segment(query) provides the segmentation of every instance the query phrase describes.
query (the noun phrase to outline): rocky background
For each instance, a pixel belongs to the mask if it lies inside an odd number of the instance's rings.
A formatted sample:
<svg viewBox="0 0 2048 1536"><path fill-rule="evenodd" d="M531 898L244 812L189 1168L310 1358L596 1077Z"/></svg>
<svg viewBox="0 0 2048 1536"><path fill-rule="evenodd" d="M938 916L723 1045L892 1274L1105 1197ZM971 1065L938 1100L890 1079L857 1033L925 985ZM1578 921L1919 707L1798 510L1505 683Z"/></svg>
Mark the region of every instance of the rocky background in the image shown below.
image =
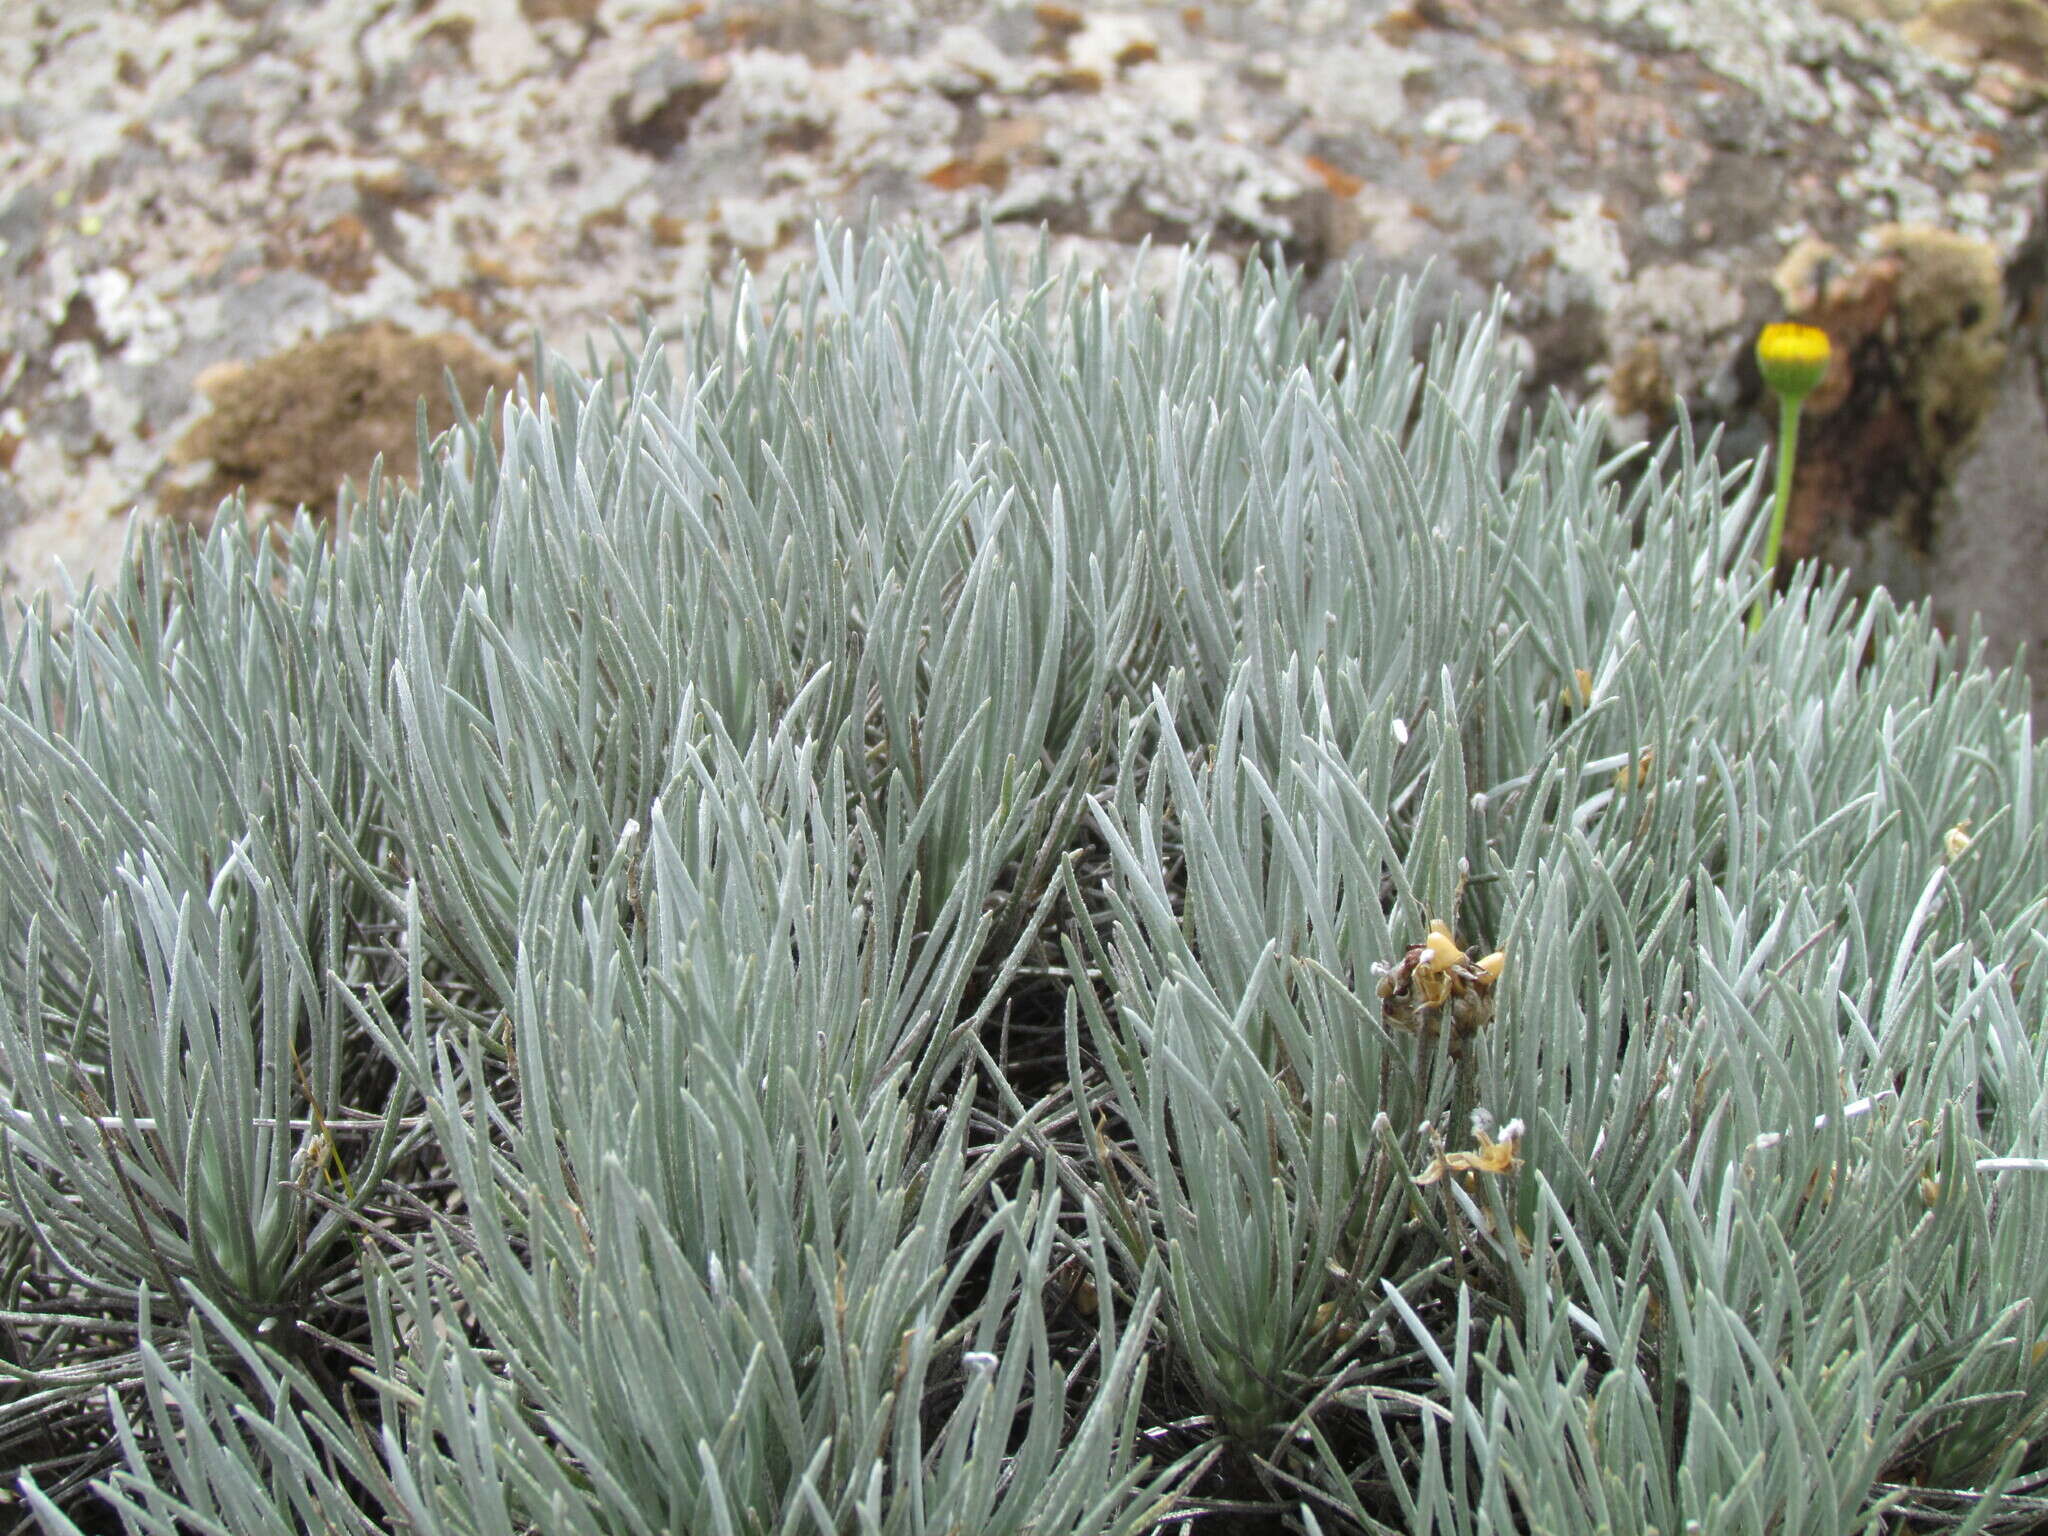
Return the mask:
<svg viewBox="0 0 2048 1536"><path fill-rule="evenodd" d="M815 215L926 221L950 252L1037 241L1123 282L1137 244L1203 238L1218 264L1276 247L1308 274L1307 302L1327 307L1350 261L1364 285L1431 266L1430 313L1476 308L1505 285L1508 361L1523 369L1531 399L1604 400L1617 446L1665 432L1682 408L1734 458L1764 447L1774 419L1749 353L1761 323L1796 316L1831 331L1838 362L1808 414L1790 547L1935 604L1958 629L1980 612L1998 652L2048 639L2048 301L2048 4L2040 0L1231 0L1178 5L987 0L154 0L0 0L0 580L9 601L112 568L130 515L203 521L232 489L269 508L324 507L377 456L411 473L417 397L439 406L448 369L471 405L510 382L537 339L574 357L611 355L613 326L675 325L742 264L768 278L806 254Z"/></svg>

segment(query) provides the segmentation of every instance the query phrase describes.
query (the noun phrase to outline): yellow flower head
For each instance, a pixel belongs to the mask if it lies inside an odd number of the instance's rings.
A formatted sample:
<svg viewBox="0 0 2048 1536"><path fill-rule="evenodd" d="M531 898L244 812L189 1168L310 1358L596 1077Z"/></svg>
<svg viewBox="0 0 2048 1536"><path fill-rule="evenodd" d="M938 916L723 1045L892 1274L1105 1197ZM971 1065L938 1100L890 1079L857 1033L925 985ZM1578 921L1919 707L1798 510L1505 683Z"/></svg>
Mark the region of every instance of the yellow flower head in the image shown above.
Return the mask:
<svg viewBox="0 0 2048 1536"><path fill-rule="evenodd" d="M1382 1001L1382 1016L1397 1029L1420 1031L1428 1039L1437 1039L1442 1015L1449 1014L1454 1041L1460 1043L1490 1020L1494 1011L1490 993L1504 966L1504 957L1497 952L1481 958L1474 950L1461 949L1447 922L1432 920L1422 941L1408 946L1399 963L1373 967L1380 977L1376 990ZM1458 1044L1453 1044L1452 1056L1459 1055Z"/></svg>
<svg viewBox="0 0 2048 1536"><path fill-rule="evenodd" d="M1756 355L1765 382L1781 399L1800 402L1820 385L1826 374L1830 358L1830 342L1825 330L1794 323L1773 323L1764 328L1756 345Z"/></svg>
<svg viewBox="0 0 2048 1536"><path fill-rule="evenodd" d="M1626 764L1614 775L1614 787L1619 794L1628 791L1649 774L1654 764L1654 750L1644 747L1635 763Z"/></svg>
<svg viewBox="0 0 2048 1536"><path fill-rule="evenodd" d="M1948 830L1944 835L1944 851L1947 862L1953 862L1961 858L1970 848L1973 842L1970 832L1971 820L1966 818Z"/></svg>
<svg viewBox="0 0 2048 1536"><path fill-rule="evenodd" d="M1459 949L1447 925L1440 920L1431 922L1424 944L1425 954L1421 962L1421 967L1433 971L1446 971L1464 959L1463 951Z"/></svg>

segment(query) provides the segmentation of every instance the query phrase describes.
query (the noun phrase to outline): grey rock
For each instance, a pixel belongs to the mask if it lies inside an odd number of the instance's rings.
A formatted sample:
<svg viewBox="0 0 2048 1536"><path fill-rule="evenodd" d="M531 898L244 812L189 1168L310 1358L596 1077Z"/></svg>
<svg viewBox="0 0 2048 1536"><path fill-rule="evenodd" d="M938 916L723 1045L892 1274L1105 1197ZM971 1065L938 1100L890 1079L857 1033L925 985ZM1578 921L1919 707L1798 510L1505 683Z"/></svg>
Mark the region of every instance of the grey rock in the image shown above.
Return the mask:
<svg viewBox="0 0 2048 1536"><path fill-rule="evenodd" d="M655 0L426 0L400 7L320 0L265 7L201 0L152 16L109 0L75 0L23 25L50 58L0 100L14 190L0 206L1 433L23 441L13 480L30 517L63 520L86 543L128 506L154 509L168 445L207 409L192 385L209 365L263 358L352 324L389 321L418 336L453 331L500 360L523 365L535 332L572 357L639 311L674 326L744 263L765 279L804 257L814 216L926 221L953 255L978 252L985 218L1011 250L1050 230L1056 255L1121 278L1137 240L1206 239L1218 264L1275 249L1305 270L1306 303L1326 311L1343 287L1427 271L1426 320L1476 312L1506 288L1504 359L1522 367L1531 405L1551 391L1608 408L1616 447L1664 431L1684 411L1734 453L1764 447L1771 418L1748 351L1758 326L1785 313L1772 274L1801 240L1827 241L1850 268L1882 259L1876 231L1901 223L1955 233L2013 264L2039 235L2048 125L2013 47L1965 32L1967 4L1938 5L1949 42L1928 53L1901 38L1904 0L1248 0L1190 8L1176 0L1040 7L1007 0L768 0L696 11ZM1988 549L2026 546L2040 401L2015 361L1970 443L1942 440L1914 466L1919 499L1813 514L1812 549L1929 594L1959 623ZM1986 587L1981 611L2016 637L2024 602ZM2014 358L2031 319L2013 309Z"/></svg>
<svg viewBox="0 0 2048 1536"><path fill-rule="evenodd" d="M2039 712L2048 695L2048 516L2048 324L2038 263L2044 248L2038 241L2005 274L2015 313L2010 343L1990 410L1948 480L1936 494L1927 591L1942 622L1956 633L1967 629L1973 618L1983 626L1993 664L2007 664L2023 646Z"/></svg>
<svg viewBox="0 0 2048 1536"><path fill-rule="evenodd" d="M19 275L38 249L44 223L48 215L48 197L43 188L35 185L21 185L0 206L0 278L12 278Z"/></svg>

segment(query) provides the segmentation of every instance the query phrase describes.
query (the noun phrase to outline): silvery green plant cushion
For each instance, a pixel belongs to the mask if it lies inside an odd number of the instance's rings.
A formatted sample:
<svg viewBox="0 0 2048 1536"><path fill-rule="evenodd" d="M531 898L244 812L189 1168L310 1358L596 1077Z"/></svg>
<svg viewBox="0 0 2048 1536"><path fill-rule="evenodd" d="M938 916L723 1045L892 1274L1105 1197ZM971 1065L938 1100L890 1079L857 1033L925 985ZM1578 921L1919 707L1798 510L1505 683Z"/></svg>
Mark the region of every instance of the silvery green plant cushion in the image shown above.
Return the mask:
<svg viewBox="0 0 2048 1536"><path fill-rule="evenodd" d="M1289 274L1158 255L1127 289L1000 263L949 277L922 241L825 231L802 280L579 372L557 361L431 446L418 488L372 482L333 528L220 522L203 542L137 536L120 579L61 627L32 615L0 659L0 1442L28 1528L254 1536L404 1530L426 1536L1123 1536L1166 1531L1816 1533L2026 1529L2048 1469L2048 849L2025 689L1910 612L1801 569L1750 634L1762 481L1681 435L1631 465L1605 460L1596 418L1512 419L1493 315L1420 339L1406 290L1312 323Z"/></svg>

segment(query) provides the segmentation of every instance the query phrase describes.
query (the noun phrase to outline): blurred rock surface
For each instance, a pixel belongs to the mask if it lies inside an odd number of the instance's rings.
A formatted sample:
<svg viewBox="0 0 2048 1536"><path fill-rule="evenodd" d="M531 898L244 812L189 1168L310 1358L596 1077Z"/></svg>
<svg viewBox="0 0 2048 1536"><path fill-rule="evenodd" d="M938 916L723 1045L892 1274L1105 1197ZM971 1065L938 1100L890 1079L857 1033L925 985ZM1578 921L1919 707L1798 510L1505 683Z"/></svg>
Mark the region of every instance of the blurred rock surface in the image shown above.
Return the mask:
<svg viewBox="0 0 2048 1536"><path fill-rule="evenodd" d="M54 553L77 575L111 566L127 516L200 515L231 484L279 511L401 443L386 427L346 425L422 388L419 360L461 357L477 382L502 382L539 337L572 357L609 353L612 326L676 325L741 264L770 278L806 254L814 215L925 220L953 256L979 248L984 218L1012 250L1050 229L1056 252L1124 281L1136 243L1202 238L1219 266L1268 247L1304 268L1310 305L1331 305L1350 261L1362 286L1431 268L1429 313L1469 312L1506 285L1504 359L1523 369L1530 400L1604 401L1617 447L1665 431L1683 407L1734 456L1765 447L1771 419L1749 352L1758 325L1794 311L1836 329L1845 369L1802 471L1794 547L1846 563L1963 623L1981 609L2001 645L2048 640L2048 610L2023 574L2048 541L2042 194L2048 152L2048 6L2037 0L1260 0L1099 5L968 0L435 0L372 8L347 0L71 0L0 6L0 570L14 595L48 586ZM223 384L290 374L301 416L237 423ZM350 368L290 370L325 342L352 351Z"/></svg>

